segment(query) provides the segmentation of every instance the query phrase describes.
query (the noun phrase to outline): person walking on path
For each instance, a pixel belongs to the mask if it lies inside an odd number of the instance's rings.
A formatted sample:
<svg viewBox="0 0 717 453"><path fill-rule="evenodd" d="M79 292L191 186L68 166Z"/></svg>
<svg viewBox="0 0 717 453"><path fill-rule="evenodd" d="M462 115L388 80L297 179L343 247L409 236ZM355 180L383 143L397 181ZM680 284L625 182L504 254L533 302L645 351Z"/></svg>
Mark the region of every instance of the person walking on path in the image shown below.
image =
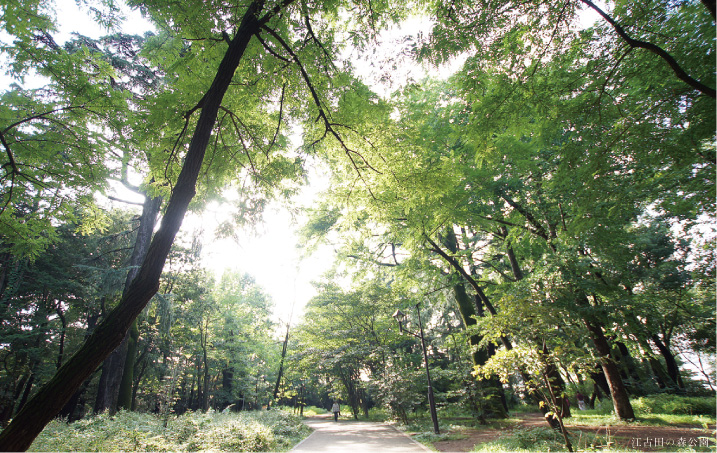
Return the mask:
<svg viewBox="0 0 717 453"><path fill-rule="evenodd" d="M338 417L340 414L340 407L337 401L334 401L331 411L333 412L334 417L334 421L338 421Z"/></svg>
<svg viewBox="0 0 717 453"><path fill-rule="evenodd" d="M587 408L585 402L585 398L583 394L579 391L576 393L576 397L578 404L579 411L580 410L586 410Z"/></svg>

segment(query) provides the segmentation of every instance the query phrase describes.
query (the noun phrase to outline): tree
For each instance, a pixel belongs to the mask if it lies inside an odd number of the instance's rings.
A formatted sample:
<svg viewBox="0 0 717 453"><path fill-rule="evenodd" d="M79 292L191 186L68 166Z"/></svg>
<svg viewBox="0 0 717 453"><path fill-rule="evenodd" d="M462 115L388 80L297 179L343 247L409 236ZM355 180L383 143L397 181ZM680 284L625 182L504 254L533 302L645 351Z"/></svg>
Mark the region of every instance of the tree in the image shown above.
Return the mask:
<svg viewBox="0 0 717 453"><path fill-rule="evenodd" d="M196 183L203 164L206 150L219 115L223 110L222 102L247 51L254 57L264 48L264 62L280 73L286 68L296 70L292 89L302 89L296 86L297 78L309 85L311 105L318 113L325 132L321 135L333 137L351 160L356 151L349 148L336 129L341 126L330 119L319 94L330 88L317 85L318 79L311 79L303 57L306 53L293 50L288 36L294 29L308 32L307 51L319 56L319 68L332 58L313 32L309 12L319 12L323 5L316 5L311 11L294 8L291 0L267 6L262 0L253 2L240 12L232 5L206 5L207 15L198 15L194 5L169 6L162 4L149 3L141 4L167 32L177 27L190 38L206 39L217 24L229 28L238 23L232 39L225 30L220 41L206 41L207 46L197 52L181 53L177 47L172 63L185 64L189 58L205 56L212 60L217 56L221 60L213 73L204 66L198 67L199 80L211 79L211 84L202 97L185 111L186 129L193 123L194 131L188 143L177 179L173 184L159 230L155 234L138 274L118 305L98 327L85 344L35 396L0 435L0 446L6 449L19 450L27 448L42 427L58 412L74 391L94 370L101 361L119 344L134 320L156 292L163 266L185 213L196 192ZM384 14L385 5L382 10L372 10L370 15L355 14L360 26L363 18L371 18L371 26L381 25L389 17ZM185 136L182 132L179 140L171 149L167 171L171 175L176 167L176 157ZM230 111L222 117L234 122L234 131L252 136ZM253 140L253 146L271 149L275 141ZM283 124L283 109L278 109L279 125ZM243 76L250 80L248 67L243 67ZM185 74L173 72L181 77L173 80L182 83ZM227 51L220 51L217 44L227 45ZM170 44L181 43L177 38L170 38ZM153 114L160 116L166 112L156 109ZM306 21L293 21L299 16ZM196 17L207 17L198 22ZM269 80L259 77L262 83ZM194 113L201 110L197 119Z"/></svg>

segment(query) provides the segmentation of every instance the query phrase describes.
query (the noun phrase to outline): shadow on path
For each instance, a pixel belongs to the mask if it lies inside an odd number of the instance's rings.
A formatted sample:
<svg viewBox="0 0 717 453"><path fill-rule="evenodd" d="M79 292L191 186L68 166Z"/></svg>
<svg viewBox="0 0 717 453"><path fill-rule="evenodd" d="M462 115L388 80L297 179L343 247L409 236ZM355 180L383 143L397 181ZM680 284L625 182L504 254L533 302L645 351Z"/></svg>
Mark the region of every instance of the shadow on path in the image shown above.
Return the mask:
<svg viewBox="0 0 717 453"><path fill-rule="evenodd" d="M291 452L350 452L354 453L367 452L406 452L425 453L429 450L403 433L388 425L380 423L370 422L340 420L335 423L332 418L317 417L304 420L306 424L314 430L312 434L294 448Z"/></svg>

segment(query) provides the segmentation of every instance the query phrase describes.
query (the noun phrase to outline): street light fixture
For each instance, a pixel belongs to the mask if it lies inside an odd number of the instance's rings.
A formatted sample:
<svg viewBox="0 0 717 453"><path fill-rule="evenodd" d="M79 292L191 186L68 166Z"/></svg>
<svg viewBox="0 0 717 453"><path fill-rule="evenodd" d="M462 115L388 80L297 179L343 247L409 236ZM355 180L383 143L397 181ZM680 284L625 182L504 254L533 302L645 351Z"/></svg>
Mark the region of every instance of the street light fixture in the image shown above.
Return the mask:
<svg viewBox="0 0 717 453"><path fill-rule="evenodd" d="M421 343L427 379L428 389L428 397L431 417L435 434L440 434L432 385L429 369L425 342L425 338L420 313L419 303L415 305L418 315L419 329L419 333L414 333L403 328L403 323L406 317L406 316L399 308L392 316L399 323L399 330L402 335L405 330L409 334L421 340Z"/></svg>

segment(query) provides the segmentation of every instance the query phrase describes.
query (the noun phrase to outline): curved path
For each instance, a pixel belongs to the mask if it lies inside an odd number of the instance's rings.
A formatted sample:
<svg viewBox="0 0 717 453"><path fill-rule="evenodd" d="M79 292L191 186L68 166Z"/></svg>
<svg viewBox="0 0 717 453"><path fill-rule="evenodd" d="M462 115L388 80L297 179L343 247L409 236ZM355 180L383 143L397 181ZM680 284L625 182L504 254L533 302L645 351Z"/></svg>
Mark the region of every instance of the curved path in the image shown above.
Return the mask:
<svg viewBox="0 0 717 453"><path fill-rule="evenodd" d="M306 419L305 423L314 430L312 434L297 445L291 452L350 452L354 453L373 452L398 452L427 453L428 449L405 434L388 425L380 423L342 420L334 422L332 418L317 418Z"/></svg>

